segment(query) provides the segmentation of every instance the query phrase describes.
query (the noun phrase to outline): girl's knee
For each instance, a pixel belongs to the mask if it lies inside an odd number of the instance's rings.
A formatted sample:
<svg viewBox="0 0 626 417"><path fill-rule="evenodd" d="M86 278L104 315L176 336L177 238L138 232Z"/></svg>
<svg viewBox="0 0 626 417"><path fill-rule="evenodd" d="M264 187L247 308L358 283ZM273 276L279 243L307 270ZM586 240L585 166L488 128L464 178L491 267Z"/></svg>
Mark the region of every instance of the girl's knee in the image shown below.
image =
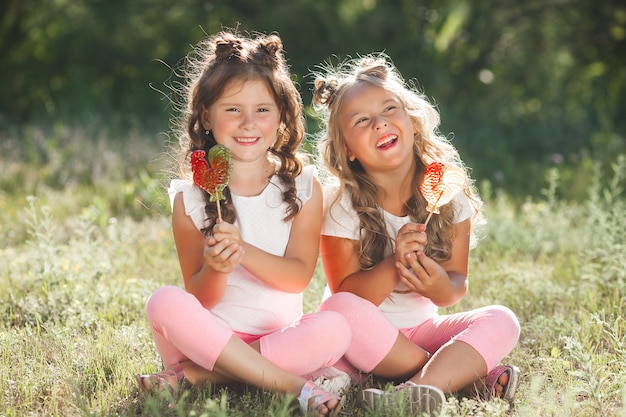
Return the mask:
<svg viewBox="0 0 626 417"><path fill-rule="evenodd" d="M161 314L170 314L172 306L177 304L177 299L184 297L187 293L181 288L174 286L165 286L156 290L148 299L146 305L146 311L149 322L153 323L158 320Z"/></svg>
<svg viewBox="0 0 626 417"><path fill-rule="evenodd" d="M333 334L351 334L351 329L349 323L343 315L337 312L333 311L322 311L317 314L320 314L323 321L322 326Z"/></svg>
<svg viewBox="0 0 626 417"><path fill-rule="evenodd" d="M324 346L328 353L328 355L332 355L335 360L342 356L351 344L352 340L352 331L350 325L343 315L334 311L319 311L314 313L305 315L301 320L302 328L307 334L306 339L311 346Z"/></svg>
<svg viewBox="0 0 626 417"><path fill-rule="evenodd" d="M364 309L370 309L372 308L377 309L379 308L367 300L349 292L339 292L334 294L323 302L319 309L321 311L327 311L329 310L338 312L347 315L358 314L358 312Z"/></svg>
<svg viewBox="0 0 626 417"><path fill-rule="evenodd" d="M510 335L510 339L516 342L519 338L521 327L518 319L514 312L507 307L499 305L490 307L490 315L492 318L493 326L498 329L500 334L506 334Z"/></svg>

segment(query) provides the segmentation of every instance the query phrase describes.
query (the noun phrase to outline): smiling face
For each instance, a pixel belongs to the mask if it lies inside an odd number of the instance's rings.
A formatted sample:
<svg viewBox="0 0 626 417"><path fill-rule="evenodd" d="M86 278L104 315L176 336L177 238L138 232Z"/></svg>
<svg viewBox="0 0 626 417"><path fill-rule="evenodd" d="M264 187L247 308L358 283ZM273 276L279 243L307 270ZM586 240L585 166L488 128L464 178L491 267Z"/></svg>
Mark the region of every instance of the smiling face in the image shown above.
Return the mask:
<svg viewBox="0 0 626 417"><path fill-rule="evenodd" d="M271 92L263 81L259 80L238 81L234 80L224 90L223 94L208 108L202 110L202 124L205 130L211 130L217 143L222 144L231 149L233 160L252 162L256 160L265 160L268 148L274 144L277 138L277 132L280 126L280 111Z"/></svg>
<svg viewBox="0 0 626 417"><path fill-rule="evenodd" d="M406 162L410 164L413 158L414 129L410 118L402 102L395 95L381 87L363 82L344 97L338 119L345 142L347 155L351 159L356 157L367 173L371 173L392 170L397 168Z"/></svg>

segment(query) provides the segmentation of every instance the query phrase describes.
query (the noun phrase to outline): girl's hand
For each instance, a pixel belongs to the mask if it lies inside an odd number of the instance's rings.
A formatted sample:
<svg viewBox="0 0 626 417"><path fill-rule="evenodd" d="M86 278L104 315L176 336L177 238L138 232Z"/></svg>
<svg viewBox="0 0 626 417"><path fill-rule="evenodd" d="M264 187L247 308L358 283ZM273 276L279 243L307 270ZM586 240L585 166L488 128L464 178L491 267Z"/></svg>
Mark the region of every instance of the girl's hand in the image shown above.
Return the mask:
<svg viewBox="0 0 626 417"><path fill-rule="evenodd" d="M446 305L455 296L455 288L448 274L442 266L419 250L414 254L405 254L405 263L409 266L407 267L402 263L396 261L396 267L402 283L410 290L430 299L437 305Z"/></svg>
<svg viewBox="0 0 626 417"><path fill-rule="evenodd" d="M213 229L214 235L207 239L203 254L205 261L209 267L216 271L223 273L231 273L241 262L244 255L244 251L241 245L241 238L239 230L236 226L225 222L222 222L215 225Z"/></svg>
<svg viewBox="0 0 626 417"><path fill-rule="evenodd" d="M401 227L398 231L396 239L395 256L396 263L401 263L405 268L409 268L407 257L409 255L414 258L414 253L418 251L422 251L427 243L426 227L422 224L412 223L407 223Z"/></svg>
<svg viewBox="0 0 626 417"><path fill-rule="evenodd" d="M242 246L243 242L241 238L240 231L238 227L230 223L223 221L215 224L212 231L213 232L212 236L214 237L217 242L227 240L232 243Z"/></svg>

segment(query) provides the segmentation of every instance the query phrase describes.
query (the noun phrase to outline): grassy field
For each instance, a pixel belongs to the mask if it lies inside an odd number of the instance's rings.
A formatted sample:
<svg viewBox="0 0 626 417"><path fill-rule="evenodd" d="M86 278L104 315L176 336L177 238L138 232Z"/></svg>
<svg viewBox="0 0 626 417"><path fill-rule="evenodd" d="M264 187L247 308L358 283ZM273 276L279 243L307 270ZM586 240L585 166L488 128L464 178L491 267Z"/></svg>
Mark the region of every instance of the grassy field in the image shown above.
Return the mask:
<svg viewBox="0 0 626 417"><path fill-rule="evenodd" d="M145 395L139 392L132 374L155 372L161 368L144 315L144 303L153 291L164 284L182 285L172 238L162 170L169 161L160 156L162 137L147 145L140 135L110 142L105 138L80 139L94 132L60 130L48 135L34 129L19 141L4 137L0 165L0 385L0 416L298 416L293 400L243 387L238 390L216 388L206 385L170 395ZM626 197L622 188L626 174L626 161L621 157L612 177L591 180L587 199L573 202L557 199L560 182L557 170L550 173L542 196L519 203L481 183L488 222L479 245L471 254L470 292L460 303L441 312L458 311L495 303L507 305L517 313L523 328L519 345L504 362L518 365L523 371L514 407L499 401L486 402L449 396L444 416L626 416ZM319 269L306 295L306 310L316 309L324 283ZM376 416L354 404L354 389L341 416Z"/></svg>

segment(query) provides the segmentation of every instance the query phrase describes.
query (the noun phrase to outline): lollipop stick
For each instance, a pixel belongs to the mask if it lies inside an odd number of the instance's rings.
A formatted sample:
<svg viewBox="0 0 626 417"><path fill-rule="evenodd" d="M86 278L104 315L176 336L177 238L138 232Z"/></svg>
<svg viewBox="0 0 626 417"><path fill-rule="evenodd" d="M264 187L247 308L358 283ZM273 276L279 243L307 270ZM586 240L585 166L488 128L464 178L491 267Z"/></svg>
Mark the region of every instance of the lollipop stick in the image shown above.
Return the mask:
<svg viewBox="0 0 626 417"><path fill-rule="evenodd" d="M429 212L429 214L424 224L426 226L427 226L437 206L437 205L444 193L445 192L441 191L436 201L433 206L433 210Z"/></svg>
<svg viewBox="0 0 626 417"><path fill-rule="evenodd" d="M220 201L218 199L217 202L217 206L218 218L218 222L221 223L222 221L220 205Z"/></svg>
<svg viewBox="0 0 626 417"><path fill-rule="evenodd" d="M425 220L424 226L427 226L432 216L434 211L431 211L427 217L426 222Z"/></svg>

